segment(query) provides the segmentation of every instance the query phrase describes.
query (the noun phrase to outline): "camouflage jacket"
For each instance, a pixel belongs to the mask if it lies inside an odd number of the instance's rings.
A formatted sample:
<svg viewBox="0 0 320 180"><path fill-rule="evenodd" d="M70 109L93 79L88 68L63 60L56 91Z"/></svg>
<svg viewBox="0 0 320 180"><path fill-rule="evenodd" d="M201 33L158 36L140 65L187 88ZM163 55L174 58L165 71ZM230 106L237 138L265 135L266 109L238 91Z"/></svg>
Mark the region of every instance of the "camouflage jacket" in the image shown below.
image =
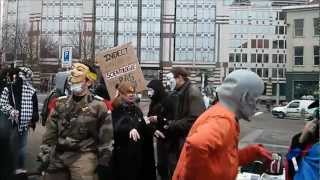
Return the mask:
<svg viewBox="0 0 320 180"><path fill-rule="evenodd" d="M50 164L56 162L60 163L57 167L64 165L69 165L79 158L82 152L93 152L97 154L98 160L98 164L108 166L111 158L113 137L113 132L111 114L104 103L102 98L90 94L83 97L80 101L76 102L72 96L63 96L58 98L55 110L53 111L46 124L46 131L43 137L43 144L52 147L53 151L51 153Z"/></svg>

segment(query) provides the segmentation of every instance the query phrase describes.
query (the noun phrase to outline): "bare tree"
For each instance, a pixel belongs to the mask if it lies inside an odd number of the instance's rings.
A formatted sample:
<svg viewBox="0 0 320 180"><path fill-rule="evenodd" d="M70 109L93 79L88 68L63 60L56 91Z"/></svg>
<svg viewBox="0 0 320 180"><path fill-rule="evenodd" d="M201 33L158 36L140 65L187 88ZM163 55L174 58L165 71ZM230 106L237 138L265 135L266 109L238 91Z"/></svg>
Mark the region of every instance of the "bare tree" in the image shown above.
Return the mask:
<svg viewBox="0 0 320 180"><path fill-rule="evenodd" d="M73 34L74 35L70 36L69 41L70 43L73 48L73 57L81 59L82 61L86 61L91 59L92 47L92 42L90 37L89 37L82 34L85 34L80 31L77 32L79 33Z"/></svg>
<svg viewBox="0 0 320 180"><path fill-rule="evenodd" d="M50 36L42 36L40 40L40 57L43 58L58 58L59 52L58 43L53 40Z"/></svg>
<svg viewBox="0 0 320 180"><path fill-rule="evenodd" d="M36 52L36 49L38 45L34 36L32 36L31 32L27 30L27 26L26 24L22 24L17 27L17 31L15 33L15 24L11 23L11 24L7 23L9 24L4 24L3 27L4 33L2 43L4 52L6 53L6 60L9 61L13 61L14 59L14 54L17 53L17 60L22 60L24 66L26 64L32 65L35 64L38 58L38 56ZM16 44L17 51L15 50L15 46L14 42L15 37L17 40L17 46Z"/></svg>

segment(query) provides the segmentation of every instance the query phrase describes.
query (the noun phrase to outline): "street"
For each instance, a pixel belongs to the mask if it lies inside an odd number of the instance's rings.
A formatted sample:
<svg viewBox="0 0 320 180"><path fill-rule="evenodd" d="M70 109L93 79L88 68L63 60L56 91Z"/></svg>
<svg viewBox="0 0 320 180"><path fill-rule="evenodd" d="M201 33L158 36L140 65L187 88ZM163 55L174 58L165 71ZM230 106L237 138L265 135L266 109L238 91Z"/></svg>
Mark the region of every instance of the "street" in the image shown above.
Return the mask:
<svg viewBox="0 0 320 180"><path fill-rule="evenodd" d="M291 139L293 135L301 130L305 122L301 120L279 119L272 117L271 112L264 112L264 113L254 118L253 118L252 122L240 121L241 130L240 137L240 148L247 144L255 143L259 143L265 145L269 150L283 154L287 152ZM36 161L36 157L39 151L39 147L41 140L42 135L45 129L44 129L39 122L35 132L30 131L28 145L27 168L29 171L33 171L38 167L38 163ZM141 105L144 112L148 112L148 102L142 100ZM40 108L45 97L44 94L39 95L39 104ZM260 107L260 111L264 111L264 107Z"/></svg>

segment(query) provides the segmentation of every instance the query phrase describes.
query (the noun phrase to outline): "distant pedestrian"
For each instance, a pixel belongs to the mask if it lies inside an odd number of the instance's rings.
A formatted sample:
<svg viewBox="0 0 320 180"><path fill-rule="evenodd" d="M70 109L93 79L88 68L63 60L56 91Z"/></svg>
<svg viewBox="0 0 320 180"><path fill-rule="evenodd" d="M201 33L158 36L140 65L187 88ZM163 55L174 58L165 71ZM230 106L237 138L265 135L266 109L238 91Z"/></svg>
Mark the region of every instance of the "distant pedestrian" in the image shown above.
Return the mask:
<svg viewBox="0 0 320 180"><path fill-rule="evenodd" d="M255 113L256 107L256 100L263 93L264 85L262 79L256 74L250 71L244 70L237 70L229 74L221 85L217 90L219 101L197 119L189 133L180 156L179 161L174 173L173 180L235 180L237 176L239 166L249 163L259 158L271 159L271 153L260 145L250 145L238 151L238 144L240 132L239 119L243 119L248 120Z"/></svg>
<svg viewBox="0 0 320 180"><path fill-rule="evenodd" d="M31 84L32 72L30 68L22 67L14 70L10 77L11 81L3 90L0 100L0 106L8 106L10 114L13 120L13 126L18 128L16 132L17 138L17 146L18 150L16 168L16 174L18 175L22 174L22 175L26 174L25 165L26 153L26 149L28 133L29 128L35 129L36 123L39 119L38 110L38 103L36 91Z"/></svg>
<svg viewBox="0 0 320 180"><path fill-rule="evenodd" d="M201 93L198 88L191 84L191 82L188 77L189 73L186 69L179 67L171 69L171 73L167 75L168 81L169 79L170 89L174 91L170 94L170 98L172 102L172 108L174 112L173 114L173 118L168 120L168 124L164 126L164 135L166 136L169 148L168 158L169 158L168 168L170 177L172 176L182 148L186 137L191 127L195 121L205 110L205 105Z"/></svg>
<svg viewBox="0 0 320 180"><path fill-rule="evenodd" d="M118 86L118 96L114 99L113 104L112 121L113 119L114 134L113 173L114 175L113 180L156 180L156 171L155 166L153 145L152 137L153 139L152 129L147 124L143 116L141 109L135 104L136 97L136 93L132 84L128 82L121 82Z"/></svg>

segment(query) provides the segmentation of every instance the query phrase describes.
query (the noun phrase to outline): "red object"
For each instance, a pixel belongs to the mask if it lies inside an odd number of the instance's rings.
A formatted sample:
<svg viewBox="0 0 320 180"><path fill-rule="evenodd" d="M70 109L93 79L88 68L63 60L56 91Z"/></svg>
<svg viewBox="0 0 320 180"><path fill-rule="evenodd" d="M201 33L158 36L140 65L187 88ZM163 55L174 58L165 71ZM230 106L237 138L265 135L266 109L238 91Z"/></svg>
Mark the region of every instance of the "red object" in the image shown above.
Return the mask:
<svg viewBox="0 0 320 180"><path fill-rule="evenodd" d="M105 103L108 109L108 110L113 111L112 101L109 101L105 99L103 102Z"/></svg>
<svg viewBox="0 0 320 180"><path fill-rule="evenodd" d="M54 97L49 101L48 106L49 114L48 118L56 106L57 98L58 97Z"/></svg>

